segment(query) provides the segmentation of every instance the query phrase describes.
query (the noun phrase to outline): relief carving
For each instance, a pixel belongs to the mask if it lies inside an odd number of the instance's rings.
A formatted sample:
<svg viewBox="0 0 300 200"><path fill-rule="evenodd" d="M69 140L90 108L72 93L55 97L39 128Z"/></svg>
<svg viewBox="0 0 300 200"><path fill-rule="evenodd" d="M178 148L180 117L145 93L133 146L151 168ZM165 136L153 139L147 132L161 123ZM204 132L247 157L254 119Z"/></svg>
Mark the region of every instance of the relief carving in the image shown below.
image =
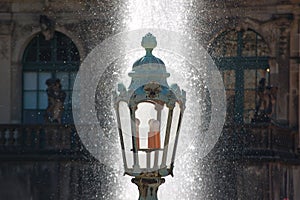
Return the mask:
<svg viewBox="0 0 300 200"><path fill-rule="evenodd" d="M0 40L0 57L3 61L3 59L8 60L9 58L8 54L9 50L8 48L8 44L6 40L2 40L1 42Z"/></svg>
<svg viewBox="0 0 300 200"><path fill-rule="evenodd" d="M49 40L53 38L55 30L55 22L51 19L49 18L45 15L40 15L40 25L42 33L45 37L45 40Z"/></svg>

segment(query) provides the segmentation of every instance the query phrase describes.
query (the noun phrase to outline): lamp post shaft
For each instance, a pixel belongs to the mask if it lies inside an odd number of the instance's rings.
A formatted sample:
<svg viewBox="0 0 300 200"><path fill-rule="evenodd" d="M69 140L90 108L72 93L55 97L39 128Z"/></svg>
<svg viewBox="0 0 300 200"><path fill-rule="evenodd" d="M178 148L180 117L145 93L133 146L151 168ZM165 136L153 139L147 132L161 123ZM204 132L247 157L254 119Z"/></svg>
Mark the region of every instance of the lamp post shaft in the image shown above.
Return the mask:
<svg viewBox="0 0 300 200"><path fill-rule="evenodd" d="M134 183L138 186L139 192L139 200L158 200L157 195L158 187L165 182L165 179L158 177L149 178L151 177L147 178L133 178L132 181Z"/></svg>

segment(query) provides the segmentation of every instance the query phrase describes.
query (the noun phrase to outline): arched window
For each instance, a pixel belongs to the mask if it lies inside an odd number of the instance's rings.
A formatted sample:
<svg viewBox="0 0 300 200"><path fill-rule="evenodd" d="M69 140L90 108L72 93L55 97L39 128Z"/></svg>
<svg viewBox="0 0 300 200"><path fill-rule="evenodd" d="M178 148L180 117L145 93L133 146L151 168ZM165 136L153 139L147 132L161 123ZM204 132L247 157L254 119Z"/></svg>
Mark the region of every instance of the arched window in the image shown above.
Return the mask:
<svg viewBox="0 0 300 200"><path fill-rule="evenodd" d="M71 95L76 74L79 68L80 62L79 52L73 42L65 35L59 32L55 32L54 36L51 40L46 40L42 33L37 34L30 42L25 50L23 57L23 123L30 124L44 123L45 111L48 105L48 100L46 90L47 89L46 80L51 78L60 79L62 86L62 90L67 94L64 103L64 112L62 118L62 123L72 123L71 99Z"/></svg>
<svg viewBox="0 0 300 200"><path fill-rule="evenodd" d="M228 113L228 120L238 122L236 123L249 122L253 119L256 109L256 105L258 101L258 91L259 83L262 79L266 79L266 85L269 85L269 76L268 53L268 48L262 37L252 30L242 31L229 30L231 31L226 31L219 35L211 44L209 51L211 55L214 59L218 67L222 74L227 97Z"/></svg>

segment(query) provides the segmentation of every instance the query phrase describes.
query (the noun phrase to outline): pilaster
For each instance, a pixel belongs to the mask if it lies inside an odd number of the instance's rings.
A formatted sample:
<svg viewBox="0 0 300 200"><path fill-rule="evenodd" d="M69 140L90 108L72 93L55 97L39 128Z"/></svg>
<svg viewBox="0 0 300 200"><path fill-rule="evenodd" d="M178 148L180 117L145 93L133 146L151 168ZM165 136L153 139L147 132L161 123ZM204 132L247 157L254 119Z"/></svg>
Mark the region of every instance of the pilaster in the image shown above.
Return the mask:
<svg viewBox="0 0 300 200"><path fill-rule="evenodd" d="M0 72L1 76L0 83L1 87L0 88L0 92L1 96L0 101L0 123L10 123L11 116L11 36L12 26L13 26L10 20L3 20L1 21L0 22Z"/></svg>

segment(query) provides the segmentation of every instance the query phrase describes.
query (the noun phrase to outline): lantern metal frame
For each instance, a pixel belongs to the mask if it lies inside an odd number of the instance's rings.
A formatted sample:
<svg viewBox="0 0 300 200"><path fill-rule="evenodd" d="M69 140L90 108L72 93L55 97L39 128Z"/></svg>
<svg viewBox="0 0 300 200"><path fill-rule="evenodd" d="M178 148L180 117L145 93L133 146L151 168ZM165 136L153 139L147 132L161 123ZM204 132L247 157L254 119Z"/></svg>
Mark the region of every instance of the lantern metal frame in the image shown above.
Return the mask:
<svg viewBox="0 0 300 200"><path fill-rule="evenodd" d="M169 86L166 79L171 75L166 70L164 62L152 55L152 51L157 45L156 39L150 32L142 39L142 45L146 50L146 55L134 63L132 71L128 75L132 78L131 83L127 90L125 86L119 82L117 91L113 91L113 100L115 109L122 152L125 174L135 177L131 181L138 186L140 193L139 200L144 200L157 199L157 191L159 186L165 181L162 177L170 175L173 175L173 171L179 135L183 114L185 109L186 95L185 91L180 89L176 83ZM167 119L163 142L163 146L159 148L139 148L139 139L137 129L137 124L136 111L140 103L149 103L153 105L156 111L156 120L161 123L161 111L164 106L168 109ZM130 123L132 142L132 146L133 166L128 166L124 141L124 132L122 128L120 108L120 102L125 102L129 108L130 114L130 118L128 122ZM168 152L171 134L171 128L174 116L173 110L174 110L176 104L178 104L180 110L176 127L176 129L173 134L174 142L172 151L172 155L167 155ZM141 168L139 161L139 152L146 152L146 168ZM154 151L155 153L153 167L150 167L150 154ZM158 152L162 151L160 166L157 164L159 159ZM167 163L167 156L171 156L170 163Z"/></svg>

